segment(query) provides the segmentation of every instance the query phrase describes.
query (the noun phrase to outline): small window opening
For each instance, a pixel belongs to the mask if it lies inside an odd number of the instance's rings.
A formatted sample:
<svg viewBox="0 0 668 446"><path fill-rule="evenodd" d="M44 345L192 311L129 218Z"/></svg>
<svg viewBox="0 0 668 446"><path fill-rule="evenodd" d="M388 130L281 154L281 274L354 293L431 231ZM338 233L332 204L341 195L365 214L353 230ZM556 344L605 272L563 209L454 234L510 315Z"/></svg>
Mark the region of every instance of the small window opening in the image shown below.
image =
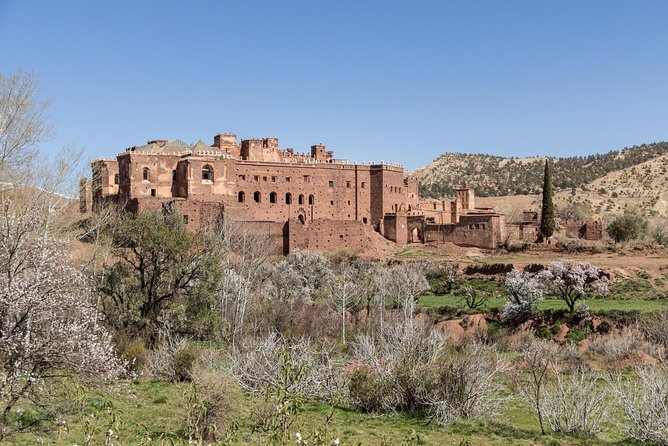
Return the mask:
<svg viewBox="0 0 668 446"><path fill-rule="evenodd" d="M291 181L291 177L286 177L285 181L288 183L292 182Z"/></svg>
<svg viewBox="0 0 668 446"><path fill-rule="evenodd" d="M277 194L275 192L271 192L270 195L270 203L276 203L277 201Z"/></svg>
<svg viewBox="0 0 668 446"><path fill-rule="evenodd" d="M289 205L292 203L292 194L290 193L286 193L285 198L285 203Z"/></svg>
<svg viewBox="0 0 668 446"><path fill-rule="evenodd" d="M245 202L245 193L242 191L241 190L238 194L238 202L241 203Z"/></svg>
<svg viewBox="0 0 668 446"><path fill-rule="evenodd" d="M298 200L298 204L303 205L304 203L304 195L299 195Z"/></svg>
<svg viewBox="0 0 668 446"><path fill-rule="evenodd" d="M351 188L351 183L350 181L346 181L346 186L347 188Z"/></svg>
<svg viewBox="0 0 668 446"><path fill-rule="evenodd" d="M119 183L119 174L115 174L114 177L114 184L118 185Z"/></svg>
<svg viewBox="0 0 668 446"><path fill-rule="evenodd" d="M257 192L254 192L254 197L253 195L254 200L256 203L260 203L261 201L261 193L259 191L255 191Z"/></svg>
<svg viewBox="0 0 668 446"><path fill-rule="evenodd" d="M314 205L314 195L309 195L308 202L309 205Z"/></svg>
<svg viewBox="0 0 668 446"><path fill-rule="evenodd" d="M213 181L214 179L214 172L212 166L208 165L205 165L202 170L202 180L207 181Z"/></svg>
<svg viewBox="0 0 668 446"><path fill-rule="evenodd" d="M150 193L152 197L156 197L156 191L157 193L156 189L151 189Z"/></svg>
<svg viewBox="0 0 668 446"><path fill-rule="evenodd" d="M332 181L328 181L328 187L333 188L334 186L334 182Z"/></svg>
<svg viewBox="0 0 668 446"><path fill-rule="evenodd" d="M366 188L366 184L365 182L361 182L361 188L364 189Z"/></svg>
<svg viewBox="0 0 668 446"><path fill-rule="evenodd" d="M146 167L146 168L143 169L143 180L148 181L150 180L150 169Z"/></svg>

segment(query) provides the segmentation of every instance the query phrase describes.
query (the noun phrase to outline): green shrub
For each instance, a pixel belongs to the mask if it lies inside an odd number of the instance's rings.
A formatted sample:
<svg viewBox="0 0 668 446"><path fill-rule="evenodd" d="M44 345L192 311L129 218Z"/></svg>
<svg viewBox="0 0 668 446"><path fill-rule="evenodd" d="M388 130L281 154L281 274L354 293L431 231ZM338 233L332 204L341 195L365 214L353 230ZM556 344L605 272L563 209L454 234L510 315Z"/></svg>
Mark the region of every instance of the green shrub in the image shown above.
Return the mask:
<svg viewBox="0 0 668 446"><path fill-rule="evenodd" d="M361 368L356 370L350 375L349 380L348 388L350 399L357 408L367 413L377 411L382 408L383 386L382 381L370 370L365 368Z"/></svg>
<svg viewBox="0 0 668 446"><path fill-rule="evenodd" d="M637 214L631 213L626 213L623 215L618 217L609 224L607 228L608 234L617 242L621 242L639 239L647 233L648 227L648 221L643 217Z"/></svg>
<svg viewBox="0 0 668 446"><path fill-rule="evenodd" d="M187 343L185 347L176 351L173 357L173 367L175 375L175 379L178 381L186 381L190 379L191 371L193 364L198 357L200 352L196 345L192 343Z"/></svg>
<svg viewBox="0 0 668 446"><path fill-rule="evenodd" d="M134 339L128 343L121 354L122 358L126 360L128 364L128 370L132 372L138 373L142 371L148 355L148 351L142 339Z"/></svg>

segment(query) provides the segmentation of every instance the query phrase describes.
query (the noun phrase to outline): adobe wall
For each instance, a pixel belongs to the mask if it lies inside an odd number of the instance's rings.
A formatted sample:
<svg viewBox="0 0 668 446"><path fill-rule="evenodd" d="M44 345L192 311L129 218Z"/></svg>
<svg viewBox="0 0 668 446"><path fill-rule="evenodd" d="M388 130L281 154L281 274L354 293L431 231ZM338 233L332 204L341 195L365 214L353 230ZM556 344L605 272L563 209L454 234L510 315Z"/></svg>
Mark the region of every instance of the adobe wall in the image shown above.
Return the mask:
<svg viewBox="0 0 668 446"><path fill-rule="evenodd" d="M373 237L374 230L369 226L357 221L350 221L316 220L303 224L298 219L291 219L287 222L288 244L288 250L301 249L326 251L331 250L344 249L349 249L353 251L360 251L368 246Z"/></svg>
<svg viewBox="0 0 668 446"><path fill-rule="evenodd" d="M567 237L572 238L580 238L592 241L601 240L607 236L605 229L602 222L597 220L586 220L584 221L571 221L561 222L560 224Z"/></svg>
<svg viewBox="0 0 668 446"><path fill-rule="evenodd" d="M458 245L465 246L471 246L489 249L495 249L499 244L503 235L503 218L499 215L462 215L459 224L447 224L443 225L435 224L426 224L424 231L425 243L433 242L436 243L451 242Z"/></svg>
<svg viewBox="0 0 668 446"><path fill-rule="evenodd" d="M538 232L538 227L535 222L520 222L518 223L510 223L506 224L506 236L509 241L517 240L524 241L529 241L534 242L537 240Z"/></svg>

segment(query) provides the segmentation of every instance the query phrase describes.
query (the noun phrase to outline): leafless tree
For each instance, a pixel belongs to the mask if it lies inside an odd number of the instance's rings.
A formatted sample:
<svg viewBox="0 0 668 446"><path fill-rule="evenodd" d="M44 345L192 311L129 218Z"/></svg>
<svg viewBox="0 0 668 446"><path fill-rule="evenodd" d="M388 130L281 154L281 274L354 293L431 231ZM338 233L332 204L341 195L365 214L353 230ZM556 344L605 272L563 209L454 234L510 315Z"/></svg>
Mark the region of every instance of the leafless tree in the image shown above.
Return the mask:
<svg viewBox="0 0 668 446"><path fill-rule="evenodd" d="M519 365L518 372L515 376L515 386L521 396L529 402L535 412L538 419L542 434L545 434L544 409L545 390L553 362L556 358L559 351L559 346L548 341L542 340L535 340L518 358Z"/></svg>
<svg viewBox="0 0 668 446"><path fill-rule="evenodd" d="M630 376L619 374L612 376L610 380L612 391L624 415L624 421L619 424L622 431L632 439L642 442L649 442L664 446L668 445L668 368L665 363L654 366L637 367L635 376Z"/></svg>
<svg viewBox="0 0 668 446"><path fill-rule="evenodd" d="M0 74L0 165L3 171L7 168L13 170L32 159L36 153L38 145L49 137L52 130L46 119L48 103L39 101L37 80L33 74L19 71L12 75L6 75Z"/></svg>
<svg viewBox="0 0 668 446"><path fill-rule="evenodd" d="M596 436L602 429L602 422L606 420L609 413L608 409L609 403L609 393L606 387L599 385L599 377L595 372L578 368L568 373L560 373L554 369L552 374L554 378L545 388L542 411L551 431L565 433L576 433L588 436Z"/></svg>
<svg viewBox="0 0 668 446"><path fill-rule="evenodd" d="M271 388L283 388L287 391L301 396L322 398L328 400L334 398L342 389L341 376L337 363L333 358L333 346L327 343L316 344L310 339L305 337L288 339L274 332L265 336L251 339L234 349L231 356L231 372L242 388L250 392L261 392Z"/></svg>
<svg viewBox="0 0 668 446"><path fill-rule="evenodd" d="M408 262L396 265L391 268L390 275L392 279L391 284L392 293L395 297L397 306L403 311L404 320L410 324L412 324L413 317L418 300L421 294L429 289L429 285L426 278L426 269L427 265L421 262Z"/></svg>
<svg viewBox="0 0 668 446"><path fill-rule="evenodd" d="M346 345L346 312L356 309L361 302L364 295L364 289L359 282L359 273L354 265L343 263L339 265L330 282L330 295L329 299L331 307L341 315L341 335L342 343Z"/></svg>

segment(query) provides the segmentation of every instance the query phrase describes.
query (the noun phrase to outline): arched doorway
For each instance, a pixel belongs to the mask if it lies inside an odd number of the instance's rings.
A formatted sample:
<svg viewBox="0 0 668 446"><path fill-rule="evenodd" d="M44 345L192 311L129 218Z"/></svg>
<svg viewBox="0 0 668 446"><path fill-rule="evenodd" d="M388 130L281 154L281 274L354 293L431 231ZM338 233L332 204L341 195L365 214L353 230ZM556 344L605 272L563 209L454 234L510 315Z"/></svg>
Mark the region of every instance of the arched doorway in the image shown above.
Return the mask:
<svg viewBox="0 0 668 446"><path fill-rule="evenodd" d="M411 243L423 243L422 232L419 228L415 227L411 232Z"/></svg>

